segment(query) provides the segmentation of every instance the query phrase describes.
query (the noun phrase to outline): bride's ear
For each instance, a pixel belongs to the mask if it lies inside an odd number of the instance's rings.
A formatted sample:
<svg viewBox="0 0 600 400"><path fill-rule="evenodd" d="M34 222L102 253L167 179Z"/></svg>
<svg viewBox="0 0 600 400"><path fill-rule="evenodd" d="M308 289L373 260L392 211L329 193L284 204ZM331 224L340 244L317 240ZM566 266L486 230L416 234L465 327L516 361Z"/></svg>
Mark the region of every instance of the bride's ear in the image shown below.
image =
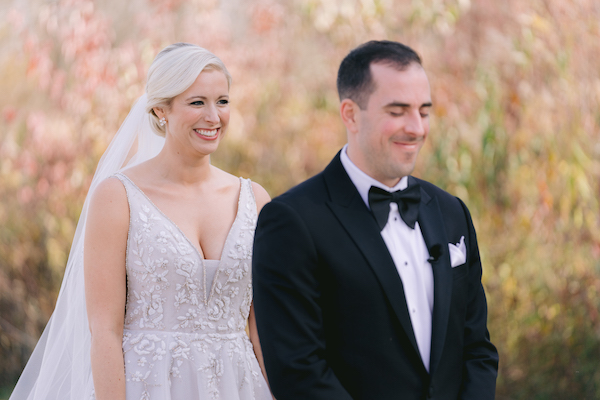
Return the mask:
<svg viewBox="0 0 600 400"><path fill-rule="evenodd" d="M160 119L166 116L164 109L165 108L159 107L154 107L153 110L155 115Z"/></svg>

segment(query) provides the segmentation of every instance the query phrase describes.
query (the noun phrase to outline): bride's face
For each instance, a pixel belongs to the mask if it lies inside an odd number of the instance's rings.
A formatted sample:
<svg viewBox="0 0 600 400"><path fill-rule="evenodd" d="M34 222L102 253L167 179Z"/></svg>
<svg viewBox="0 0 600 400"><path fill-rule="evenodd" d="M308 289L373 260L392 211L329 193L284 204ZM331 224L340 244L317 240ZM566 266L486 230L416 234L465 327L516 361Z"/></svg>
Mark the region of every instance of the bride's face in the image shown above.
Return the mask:
<svg viewBox="0 0 600 400"><path fill-rule="evenodd" d="M230 116L228 86L227 78L220 70L204 70L187 90L174 98L165 115L167 122L167 138L170 136L184 146L191 146L202 154L210 154L215 151L227 128Z"/></svg>

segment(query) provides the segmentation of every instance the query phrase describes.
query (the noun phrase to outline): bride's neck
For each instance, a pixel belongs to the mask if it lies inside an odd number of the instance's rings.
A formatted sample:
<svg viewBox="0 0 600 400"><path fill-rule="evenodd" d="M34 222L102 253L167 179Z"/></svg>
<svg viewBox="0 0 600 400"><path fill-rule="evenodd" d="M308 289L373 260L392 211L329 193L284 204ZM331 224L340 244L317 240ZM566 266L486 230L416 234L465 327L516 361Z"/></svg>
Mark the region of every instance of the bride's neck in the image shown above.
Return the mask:
<svg viewBox="0 0 600 400"><path fill-rule="evenodd" d="M190 185L195 185L201 182L210 180L212 170L210 162L210 155L206 155L200 156L196 155L184 154L174 151L168 151L168 149L163 149L154 160L160 177L167 180L187 186Z"/></svg>

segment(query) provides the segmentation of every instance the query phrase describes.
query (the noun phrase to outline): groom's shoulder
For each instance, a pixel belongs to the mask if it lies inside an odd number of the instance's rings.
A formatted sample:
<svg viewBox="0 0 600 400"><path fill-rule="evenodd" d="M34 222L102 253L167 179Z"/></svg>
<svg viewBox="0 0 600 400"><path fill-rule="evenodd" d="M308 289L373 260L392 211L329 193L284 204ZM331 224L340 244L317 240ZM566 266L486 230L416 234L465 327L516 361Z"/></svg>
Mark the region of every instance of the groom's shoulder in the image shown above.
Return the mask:
<svg viewBox="0 0 600 400"><path fill-rule="evenodd" d="M327 190L323 176L323 172L321 172L296 185L280 195L274 198L273 201L283 202L293 206L298 206L308 202L311 203L320 202L324 200L324 196L327 192Z"/></svg>
<svg viewBox="0 0 600 400"><path fill-rule="evenodd" d="M281 194L275 197L261 209L259 220L269 217L278 219L286 217L295 216L292 218L299 218L305 222L319 220L327 208L326 204L327 200L326 195L324 197L325 184L320 173L300 183Z"/></svg>

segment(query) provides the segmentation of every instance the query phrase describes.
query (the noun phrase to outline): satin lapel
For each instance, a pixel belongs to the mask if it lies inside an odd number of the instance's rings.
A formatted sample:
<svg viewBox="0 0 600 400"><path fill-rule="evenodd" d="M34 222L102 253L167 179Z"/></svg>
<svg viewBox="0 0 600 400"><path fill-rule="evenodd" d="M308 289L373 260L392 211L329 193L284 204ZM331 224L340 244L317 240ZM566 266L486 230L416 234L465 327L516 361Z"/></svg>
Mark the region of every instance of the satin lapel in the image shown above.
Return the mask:
<svg viewBox="0 0 600 400"><path fill-rule="evenodd" d="M435 251L430 250L439 246L439 257L434 261L430 261L432 267L434 280L434 303L432 319L432 336L430 366L430 374L434 372L442 354L447 329L452 292L452 271L450 261L447 236L445 232L443 218L437 200L431 197L421 188L422 197L418 220L425 242L432 255ZM413 177L409 177L409 185L414 182Z"/></svg>
<svg viewBox="0 0 600 400"><path fill-rule="evenodd" d="M323 174L332 200L328 205L334 214L347 231L357 247L363 254L377 277L395 313L415 350L419 354L405 298L402 282L387 248L381 236L375 219L364 203L354 185L343 168L338 154L326 169Z"/></svg>

